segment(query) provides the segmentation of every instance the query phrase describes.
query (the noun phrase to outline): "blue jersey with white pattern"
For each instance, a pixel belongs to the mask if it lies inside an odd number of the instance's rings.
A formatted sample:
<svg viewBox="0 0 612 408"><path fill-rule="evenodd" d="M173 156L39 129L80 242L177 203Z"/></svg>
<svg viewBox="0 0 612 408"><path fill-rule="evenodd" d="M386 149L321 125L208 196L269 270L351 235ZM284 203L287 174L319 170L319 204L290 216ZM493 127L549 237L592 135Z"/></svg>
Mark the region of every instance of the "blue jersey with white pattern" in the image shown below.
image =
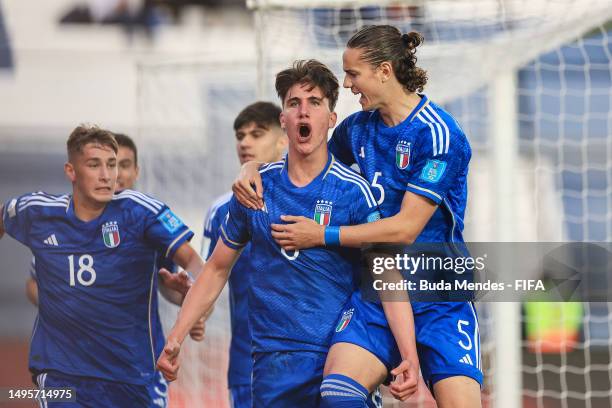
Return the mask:
<svg viewBox="0 0 612 408"><path fill-rule="evenodd" d="M221 237L226 245L238 249L250 242L251 247L249 254L253 269L249 277L249 316L252 333L253 352L293 351L306 351L327 352L335 324L341 310L358 282L360 252L354 249L317 247L298 251L283 251L271 236L271 223L282 223L280 216L288 214L312 218L321 224L334 226L359 224L380 216L367 182L329 155L326 165L322 172L305 187L297 187L289 180L286 160L263 166L260 170L264 187L265 209L256 211L241 206L234 196L229 202L229 217L221 229Z"/></svg>
<svg viewBox="0 0 612 408"><path fill-rule="evenodd" d="M157 297L153 299L151 321L151 325L154 341L155 355L157 360L163 351L165 344L165 337L159 312L158 301ZM162 266L173 273L176 269L174 264L171 260L166 258L160 253L157 260L157 267L154 269L159 270ZM36 280L35 258L33 256L29 268L29 273L32 279Z"/></svg>
<svg viewBox="0 0 612 408"><path fill-rule="evenodd" d="M378 111L362 111L349 116L335 129L329 144L330 151L344 163L350 165L356 162L362 174L371 184L383 217L389 217L399 213L405 192L409 191L427 198L440 205L419 236L416 242L463 242L463 221L467 198L467 181L468 165L471 155L471 148L465 135L453 117L440 107L421 95L421 101L407 119L392 128L384 124Z"/></svg>
<svg viewBox="0 0 612 408"><path fill-rule="evenodd" d="M247 245L233 267L228 281L229 287L230 315L232 335L229 354L228 383L229 387L251 384L252 363L251 352L251 333L248 321L248 285L249 273L252 268L248 252L251 245ZM211 207L207 215L204 228L204 238L208 244L208 248L205 247L202 256L207 259L211 256L220 235L219 229L227 217L229 204L232 194L228 193L219 198Z"/></svg>
<svg viewBox="0 0 612 408"><path fill-rule="evenodd" d="M11 200L4 205L3 218L7 233L30 248L36 260L35 274L39 289L39 311L31 341L30 369L35 372L53 370L72 375L92 377L134 384L149 384L154 374L157 344L151 329L157 311L157 269L156 260L159 252L166 258L172 258L177 249L194 234L161 202L136 191L125 190L113 197L99 217L86 223L75 216L72 198L68 195L59 196L42 193L28 194Z"/></svg>

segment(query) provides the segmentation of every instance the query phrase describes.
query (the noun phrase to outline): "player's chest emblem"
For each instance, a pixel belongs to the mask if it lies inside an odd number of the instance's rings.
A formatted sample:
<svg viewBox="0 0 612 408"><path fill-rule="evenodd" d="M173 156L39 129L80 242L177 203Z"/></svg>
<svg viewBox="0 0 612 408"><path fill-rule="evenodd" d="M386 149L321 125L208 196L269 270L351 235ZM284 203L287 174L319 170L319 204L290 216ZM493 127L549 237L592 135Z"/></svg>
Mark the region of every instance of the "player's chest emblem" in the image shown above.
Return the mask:
<svg viewBox="0 0 612 408"><path fill-rule="evenodd" d="M332 202L324 200L317 200L317 204L315 205L314 220L320 225L329 225L331 219L332 207Z"/></svg>
<svg viewBox="0 0 612 408"><path fill-rule="evenodd" d="M336 332L340 332L344 330L348 325L350 322L354 312L354 308L350 308L350 309L344 312L335 330Z"/></svg>
<svg viewBox="0 0 612 408"><path fill-rule="evenodd" d="M120 237L119 228L116 221L110 221L103 224L102 229L102 233L103 239L105 246L109 248L113 248L117 247L120 243Z"/></svg>
<svg viewBox="0 0 612 408"><path fill-rule="evenodd" d="M411 143L404 141L400 141L396 146L396 150L395 159L397 167L402 170L407 168L409 164L410 160Z"/></svg>

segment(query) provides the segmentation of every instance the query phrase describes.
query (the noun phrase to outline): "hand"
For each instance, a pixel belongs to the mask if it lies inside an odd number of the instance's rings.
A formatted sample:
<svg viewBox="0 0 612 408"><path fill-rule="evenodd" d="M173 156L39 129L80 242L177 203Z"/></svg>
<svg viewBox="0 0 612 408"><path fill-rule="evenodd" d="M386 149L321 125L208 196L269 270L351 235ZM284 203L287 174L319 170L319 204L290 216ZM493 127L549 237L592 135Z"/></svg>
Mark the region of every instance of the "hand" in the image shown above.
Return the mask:
<svg viewBox="0 0 612 408"><path fill-rule="evenodd" d="M165 379L170 382L177 379L177 375L179 368L179 362L178 358L180 351L181 345L175 340L169 339L164 349L157 362L157 369L163 374Z"/></svg>
<svg viewBox="0 0 612 408"><path fill-rule="evenodd" d="M279 245L286 250L295 250L325 245L324 237L325 231L325 226L320 225L313 220L302 216L292 216L282 215L281 220L290 224L272 224L272 236Z"/></svg>
<svg viewBox="0 0 612 408"><path fill-rule="evenodd" d="M189 275L185 271L181 271L177 273L170 273L166 268L161 268L158 273L161 279L161 283L167 288L176 291L185 296L192 285L193 281Z"/></svg>
<svg viewBox="0 0 612 408"><path fill-rule="evenodd" d="M199 341L198 342L202 341L205 337L205 321L204 317L202 317L196 322L189 332L190 337L195 341Z"/></svg>
<svg viewBox="0 0 612 408"><path fill-rule="evenodd" d="M404 359L398 366L391 371L391 375L396 376L389 386L389 390L393 396L395 398L402 401L406 400L416 392L418 387L419 371L419 365Z"/></svg>
<svg viewBox="0 0 612 408"><path fill-rule="evenodd" d="M239 174L232 186L233 193L241 204L248 208L257 210L264 208L263 195L263 187L259 171L260 163L258 162L250 161L243 165ZM252 185L256 185L254 190Z"/></svg>

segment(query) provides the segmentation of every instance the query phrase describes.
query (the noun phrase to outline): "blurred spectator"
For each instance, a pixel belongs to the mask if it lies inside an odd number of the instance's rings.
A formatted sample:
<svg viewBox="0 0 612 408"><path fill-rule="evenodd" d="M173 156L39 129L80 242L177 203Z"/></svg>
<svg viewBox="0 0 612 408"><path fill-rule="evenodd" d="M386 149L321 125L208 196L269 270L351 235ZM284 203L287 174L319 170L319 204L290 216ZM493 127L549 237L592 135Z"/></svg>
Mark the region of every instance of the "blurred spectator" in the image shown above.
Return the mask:
<svg viewBox="0 0 612 408"><path fill-rule="evenodd" d="M134 28L143 27L150 35L156 26L163 21L162 15L170 14L173 22L180 22L183 10L186 6L199 6L207 8L234 7L246 8L246 0L89 0L75 5L59 19L61 24L119 24L124 26L131 32Z"/></svg>
<svg viewBox="0 0 612 408"><path fill-rule="evenodd" d="M4 23L4 19L1 6L0 4L0 69L13 69L13 60L9 37Z"/></svg>

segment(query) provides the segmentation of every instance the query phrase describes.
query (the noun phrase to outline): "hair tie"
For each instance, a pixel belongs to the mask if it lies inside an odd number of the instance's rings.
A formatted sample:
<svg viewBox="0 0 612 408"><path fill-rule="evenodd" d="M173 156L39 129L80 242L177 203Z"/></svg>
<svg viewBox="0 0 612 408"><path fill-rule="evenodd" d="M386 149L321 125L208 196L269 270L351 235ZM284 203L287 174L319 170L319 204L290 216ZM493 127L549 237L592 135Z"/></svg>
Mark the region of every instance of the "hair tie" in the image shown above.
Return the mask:
<svg viewBox="0 0 612 408"><path fill-rule="evenodd" d="M403 34L401 37L402 43L403 41L404 46L409 46L410 42L410 36L407 34Z"/></svg>

